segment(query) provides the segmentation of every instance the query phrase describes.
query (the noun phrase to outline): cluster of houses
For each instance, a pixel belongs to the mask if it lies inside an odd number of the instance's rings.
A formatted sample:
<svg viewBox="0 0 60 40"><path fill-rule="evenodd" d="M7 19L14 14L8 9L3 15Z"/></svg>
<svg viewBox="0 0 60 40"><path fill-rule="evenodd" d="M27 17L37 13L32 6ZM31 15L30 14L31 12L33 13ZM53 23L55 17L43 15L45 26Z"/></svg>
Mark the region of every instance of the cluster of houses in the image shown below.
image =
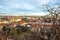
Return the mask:
<svg viewBox="0 0 60 40"><path fill-rule="evenodd" d="M14 27L17 23L21 25L27 25L27 27L43 27L41 26L47 27L51 27L53 24L51 16L1 16L0 19L0 27L1 29L3 25L6 24L11 24L13 25L10 25ZM60 15L57 19L57 23L59 27L60 25Z"/></svg>

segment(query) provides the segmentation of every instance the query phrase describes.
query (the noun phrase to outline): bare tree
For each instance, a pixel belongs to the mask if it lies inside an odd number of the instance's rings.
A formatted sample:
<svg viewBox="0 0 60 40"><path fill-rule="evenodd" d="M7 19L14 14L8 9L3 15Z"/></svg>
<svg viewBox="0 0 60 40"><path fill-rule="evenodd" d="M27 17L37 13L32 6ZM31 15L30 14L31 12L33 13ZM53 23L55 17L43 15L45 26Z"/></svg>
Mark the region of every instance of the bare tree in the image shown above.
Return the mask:
<svg viewBox="0 0 60 40"><path fill-rule="evenodd" d="M51 14L48 14L52 16L53 28L56 28L54 29L58 31L58 40L60 39L60 31L58 27L57 21L58 15L60 16L59 13L60 15L60 6L56 7L51 7L48 5L46 5L47 11Z"/></svg>

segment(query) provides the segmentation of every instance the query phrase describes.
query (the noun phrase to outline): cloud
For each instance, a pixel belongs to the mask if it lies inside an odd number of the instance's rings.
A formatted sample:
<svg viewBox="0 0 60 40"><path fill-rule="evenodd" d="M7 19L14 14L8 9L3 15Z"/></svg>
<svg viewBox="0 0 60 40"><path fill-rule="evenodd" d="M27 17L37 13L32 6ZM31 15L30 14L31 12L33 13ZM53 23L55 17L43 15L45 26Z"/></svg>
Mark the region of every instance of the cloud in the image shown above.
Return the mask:
<svg viewBox="0 0 60 40"><path fill-rule="evenodd" d="M9 3L5 3L8 8L13 9L21 8L24 9L34 9L36 7L32 5L27 3L23 3L11 2L7 2Z"/></svg>
<svg viewBox="0 0 60 40"><path fill-rule="evenodd" d="M47 4L52 0L33 0L36 4L41 6L42 5Z"/></svg>
<svg viewBox="0 0 60 40"><path fill-rule="evenodd" d="M24 7L22 8L28 9L32 9L36 8L32 5L26 4L21 5Z"/></svg>
<svg viewBox="0 0 60 40"><path fill-rule="evenodd" d="M60 1L59 3L60 0L33 0L38 6L49 5L53 6L54 5L60 5Z"/></svg>
<svg viewBox="0 0 60 40"><path fill-rule="evenodd" d="M43 8L43 4L44 5L50 4L49 5L57 7L59 3L58 0L0 0L0 13L3 13L3 15L7 15L5 14L10 15L20 15L18 14L23 15L43 15L48 14L46 13L48 12L44 13L45 8Z"/></svg>
<svg viewBox="0 0 60 40"><path fill-rule="evenodd" d="M6 2L5 4L0 6L1 8L0 10L2 10L1 12L4 12L7 11L7 12L17 12L22 9L22 10L34 10L35 6L25 3L10 2L8 1L8 2ZM2 11L5 10L5 11ZM2 9L4 9L2 10ZM2 7L1 6L2 6Z"/></svg>
<svg viewBox="0 0 60 40"><path fill-rule="evenodd" d="M4 15L5 17L5 15L10 16L43 16L49 14L48 12L21 12L13 13L9 12L11 13L6 12L2 14L0 14L0 15Z"/></svg>
<svg viewBox="0 0 60 40"><path fill-rule="evenodd" d="M0 9L2 7L0 4Z"/></svg>
<svg viewBox="0 0 60 40"><path fill-rule="evenodd" d="M0 5L0 12L9 12L10 10L10 9L4 6Z"/></svg>
<svg viewBox="0 0 60 40"><path fill-rule="evenodd" d="M14 3L16 4L12 4L11 8L19 8L30 9L34 9L34 6L33 5L25 4L18 4Z"/></svg>

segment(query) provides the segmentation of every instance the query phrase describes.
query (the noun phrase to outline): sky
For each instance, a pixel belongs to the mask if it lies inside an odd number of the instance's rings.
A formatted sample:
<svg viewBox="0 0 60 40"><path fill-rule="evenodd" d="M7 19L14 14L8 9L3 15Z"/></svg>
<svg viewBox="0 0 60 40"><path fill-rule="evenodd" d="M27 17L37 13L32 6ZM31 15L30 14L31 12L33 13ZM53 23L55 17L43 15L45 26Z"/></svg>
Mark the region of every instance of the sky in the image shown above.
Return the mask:
<svg viewBox="0 0 60 40"><path fill-rule="evenodd" d="M60 5L60 0L0 0L0 15L12 15L19 16L24 15L22 16L29 15L33 16L33 15L37 16L41 16L49 14L46 10L44 6L45 5L49 5L53 7L56 7Z"/></svg>

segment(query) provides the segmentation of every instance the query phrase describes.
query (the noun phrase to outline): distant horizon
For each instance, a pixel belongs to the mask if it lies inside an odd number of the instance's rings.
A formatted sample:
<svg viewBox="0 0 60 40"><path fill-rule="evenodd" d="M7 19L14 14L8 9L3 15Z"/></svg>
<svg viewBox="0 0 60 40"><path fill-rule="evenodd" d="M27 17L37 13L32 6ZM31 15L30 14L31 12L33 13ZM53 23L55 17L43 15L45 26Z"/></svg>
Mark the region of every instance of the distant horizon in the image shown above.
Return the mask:
<svg viewBox="0 0 60 40"><path fill-rule="evenodd" d="M6 13L4 14L3 12L1 16L44 16L50 14L47 12L46 14L43 12L39 13L30 13L32 14L28 13L16 13L14 14Z"/></svg>

